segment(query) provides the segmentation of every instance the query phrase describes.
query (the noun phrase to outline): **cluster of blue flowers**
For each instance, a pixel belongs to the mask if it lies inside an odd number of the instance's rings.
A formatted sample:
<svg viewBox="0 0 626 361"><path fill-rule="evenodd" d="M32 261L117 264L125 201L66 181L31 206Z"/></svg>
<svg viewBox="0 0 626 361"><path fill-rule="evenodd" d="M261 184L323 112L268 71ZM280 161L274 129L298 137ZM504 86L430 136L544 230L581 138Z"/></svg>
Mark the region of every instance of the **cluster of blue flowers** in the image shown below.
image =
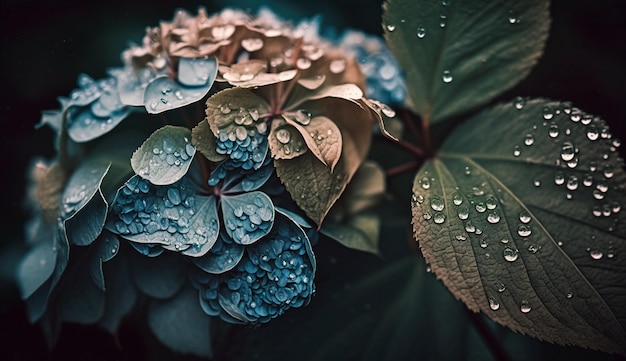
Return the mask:
<svg viewBox="0 0 626 361"><path fill-rule="evenodd" d="M148 30L142 44L123 52L123 67L109 69L107 78L97 81L81 73L77 87L68 98L60 97L61 109L43 112L41 124L50 126L59 134L59 160L35 169L34 201L38 227L29 241L34 246L19 266L18 279L33 321L99 323L114 332L122 317L132 309L135 299L118 304L105 297L105 277L117 280L135 277L134 283L146 298L158 298L141 285L151 274L137 276L124 271L134 259L181 259L180 263L163 261L164 273L170 267L191 266L190 278L158 286L170 289L158 294L163 298L179 296L181 284L195 287L203 313L234 323L262 324L284 313L287 309L307 304L315 291L315 261L312 246L319 234L286 186L280 185L269 141L273 117L290 123L311 141L286 159L292 159L309 150L304 147L324 146L312 125L312 114L300 109L277 109L290 99L290 90L300 86L300 104L329 96L346 96L346 105L355 105L364 87L357 65L342 58L341 52L357 55L370 95L393 104L402 103L405 91L397 66L383 46L370 38L360 46L346 35L326 56L324 50L331 42L322 42L313 23L295 27L281 22L265 9L255 18L243 12L228 10L208 18L202 10L195 16L179 11L173 21ZM232 86L249 89L276 86L273 103L262 97L268 94L250 92L259 105L227 102L213 110L220 126L200 118L187 119L193 111L173 111L205 100ZM161 114L167 125L158 130L149 122L117 126L131 114ZM84 289L89 308L77 309L63 299L72 287ZM138 136L145 141L128 162L127 141ZM332 93L323 91L346 84L358 91ZM363 113L354 116L355 121L371 120L370 108L360 107ZM194 131L202 125L211 132L202 141ZM264 60L264 44L272 44L269 58ZM333 148L335 165L343 149ZM319 124L331 122L330 135L338 125L325 118ZM299 59L290 47L303 47ZM79 256L70 257L76 247L84 247ZM106 267L114 258L123 265ZM61 317L45 315L63 309ZM369 144L369 134L360 137ZM154 329L157 335L168 330ZM337 184L336 189L342 190L345 184ZM123 285L132 288L133 281ZM47 329L58 329L53 323ZM349 179L351 174L336 179ZM289 204L285 209L276 204Z"/></svg>

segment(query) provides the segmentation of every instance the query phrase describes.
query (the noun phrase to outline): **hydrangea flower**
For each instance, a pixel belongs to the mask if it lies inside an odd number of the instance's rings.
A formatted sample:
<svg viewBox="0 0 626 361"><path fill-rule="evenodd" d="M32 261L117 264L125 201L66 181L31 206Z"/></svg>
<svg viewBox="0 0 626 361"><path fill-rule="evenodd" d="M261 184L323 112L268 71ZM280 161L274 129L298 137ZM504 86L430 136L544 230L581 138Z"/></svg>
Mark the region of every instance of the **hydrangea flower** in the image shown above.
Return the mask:
<svg viewBox="0 0 626 361"><path fill-rule="evenodd" d="M179 10L173 20L148 29L140 45L133 45L122 54L123 66L110 69L107 79L96 81L85 75L79 76L79 87L67 98L61 98L61 110L45 112L42 119L64 139L66 135L75 142L59 142L59 157L54 166L40 168L37 179L37 206L33 247L19 266L18 278L33 321L43 321L53 340L62 321L98 324L113 332L139 298L148 304L148 318L155 335L173 349L205 355L208 349L187 344L168 324L183 309L188 323L180 327L208 340L208 316L218 316L231 323L262 324L295 307L306 305L313 295L316 266L312 245L316 242L322 222L367 155L375 122L381 122L387 108L380 102L364 97L366 79L351 52L319 36L317 20L305 21L293 26L264 8L255 16L231 8L209 16L202 8L195 15ZM109 132L133 111L145 119ZM68 153L68 147L98 139Z"/></svg>
<svg viewBox="0 0 626 361"><path fill-rule="evenodd" d="M194 278L196 286L199 290L202 307L207 314L217 316L228 322L253 324L264 323L282 314L291 307L299 307L308 303L315 290L313 281L315 272L315 261L309 240L304 231L291 219L285 215L278 213L272 230L263 241L246 248L244 253L240 253L242 258L233 270L223 273L215 272L222 269L219 264L224 262L224 254L228 254L225 262L232 261L230 248L232 244L222 240L221 251L208 259L196 263L204 272L196 272Z"/></svg>

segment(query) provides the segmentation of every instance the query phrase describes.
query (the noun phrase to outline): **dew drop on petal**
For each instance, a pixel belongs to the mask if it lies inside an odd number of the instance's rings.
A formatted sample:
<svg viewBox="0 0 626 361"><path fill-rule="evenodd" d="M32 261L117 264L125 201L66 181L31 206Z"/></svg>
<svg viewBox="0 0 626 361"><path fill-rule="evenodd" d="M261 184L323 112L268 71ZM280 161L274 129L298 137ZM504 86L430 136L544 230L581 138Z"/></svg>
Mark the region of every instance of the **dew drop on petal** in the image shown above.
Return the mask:
<svg viewBox="0 0 626 361"><path fill-rule="evenodd" d="M289 143L291 139L291 133L287 130L283 128L284 129L279 129L276 133L276 138L280 143L285 144Z"/></svg>
<svg viewBox="0 0 626 361"><path fill-rule="evenodd" d="M520 311L523 313L527 313L531 311L531 307L527 300L523 300L520 305Z"/></svg>

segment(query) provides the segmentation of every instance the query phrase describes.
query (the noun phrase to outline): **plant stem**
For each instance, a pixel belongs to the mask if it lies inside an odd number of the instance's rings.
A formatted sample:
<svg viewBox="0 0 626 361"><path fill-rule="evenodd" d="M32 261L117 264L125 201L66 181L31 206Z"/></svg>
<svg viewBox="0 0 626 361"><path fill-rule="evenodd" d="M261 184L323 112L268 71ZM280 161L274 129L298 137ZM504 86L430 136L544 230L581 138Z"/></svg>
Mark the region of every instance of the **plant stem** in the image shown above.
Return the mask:
<svg viewBox="0 0 626 361"><path fill-rule="evenodd" d="M500 361L506 361L510 360L506 352L498 340L497 341L493 334L479 314L475 313L465 307L468 317L471 321L495 359L495 360Z"/></svg>
<svg viewBox="0 0 626 361"><path fill-rule="evenodd" d="M417 169L422 162L420 161L413 161L411 162L405 163L398 166L387 169L386 174L387 177L389 178L397 176L405 172L415 169Z"/></svg>

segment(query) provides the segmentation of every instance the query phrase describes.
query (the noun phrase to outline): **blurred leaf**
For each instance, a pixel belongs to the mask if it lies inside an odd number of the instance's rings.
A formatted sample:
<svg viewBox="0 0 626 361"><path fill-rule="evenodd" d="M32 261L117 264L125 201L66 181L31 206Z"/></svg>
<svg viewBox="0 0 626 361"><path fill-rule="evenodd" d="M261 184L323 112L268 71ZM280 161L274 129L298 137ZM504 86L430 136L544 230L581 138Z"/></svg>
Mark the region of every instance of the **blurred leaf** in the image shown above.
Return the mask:
<svg viewBox="0 0 626 361"><path fill-rule="evenodd" d="M376 213L370 212L362 212L348 218L340 223L327 221L325 222L320 231L325 235L334 239L345 246L354 249L372 253L378 254L380 219Z"/></svg>
<svg viewBox="0 0 626 361"><path fill-rule="evenodd" d="M42 161L38 161L32 169L32 175L35 182L35 197L38 204L42 211L44 221L49 224L55 224L60 214L59 205L61 201L62 190L65 185L67 175L60 165L56 162L49 165Z"/></svg>
<svg viewBox="0 0 626 361"><path fill-rule="evenodd" d="M293 311L278 318L259 330L240 330L240 340L219 347L231 354L221 356L237 360L247 360L261 357L276 360L291 360L296 353L300 360L456 360L468 359L468 355L478 355L477 359L489 359L489 354L469 325L463 306L458 302L430 275L425 271L425 265L412 257L405 257L389 263L372 262L371 256L361 258L353 255L334 265L329 280L317 282L318 293L308 306L299 312ZM270 342L278 338L282 342Z"/></svg>
<svg viewBox="0 0 626 361"><path fill-rule="evenodd" d="M151 303L148 309L148 322L153 332L160 341L171 349L181 353L192 354L203 357L212 357L212 349L210 333L210 318L202 309L199 304L197 291L188 286L172 299L163 301L156 300Z"/></svg>
<svg viewBox="0 0 626 361"><path fill-rule="evenodd" d="M187 279L187 265L182 258L170 252L165 252L155 257L147 257L142 255L130 253L131 257L129 261L134 282L138 289L145 294L153 298L162 299L167 299L175 295L183 286Z"/></svg>
<svg viewBox="0 0 626 361"><path fill-rule="evenodd" d="M137 298L137 293L130 276L130 270L128 262L128 254L122 253L103 265L103 272L106 279L105 308L102 318L98 321L98 325L104 328L114 335L123 317L131 311Z"/></svg>
<svg viewBox="0 0 626 361"><path fill-rule="evenodd" d="M92 243L100 234L104 226L108 209L108 205L100 189L103 180L110 168L110 163L94 162L86 162L74 172L65 188L62 199L62 215L63 217L68 239L71 243L80 246L86 246Z"/></svg>
<svg viewBox="0 0 626 361"><path fill-rule="evenodd" d="M17 281L23 299L29 298L42 284L48 280L54 271L56 263L57 254L53 249L53 245L50 241L49 243L42 243L32 248L20 262L17 269Z"/></svg>
<svg viewBox="0 0 626 361"><path fill-rule="evenodd" d="M496 321L516 331L562 345L575 345L613 353L626 354L626 310L623 306L626 301L626 265L621 258L626 252L626 214L620 210L626 201L624 164L616 150L621 141L612 138L605 122L566 104L539 99L527 101L516 99L513 103L499 105L476 116L460 127L445 141L438 158L426 163L415 179L412 202L414 231L426 260L451 291L475 312L481 311Z"/></svg>
<svg viewBox="0 0 626 361"><path fill-rule="evenodd" d="M161 128L153 133L132 156L131 163L133 170L139 175L156 185L168 185L174 183L183 177L187 172L195 154L196 149L190 144L191 133L187 128L167 125Z"/></svg>
<svg viewBox="0 0 626 361"><path fill-rule="evenodd" d="M223 195L220 201L225 230L232 239L237 243L243 245L248 245L253 243L260 239L269 233L272 227L274 220L274 207L272 201L264 192L257 191L235 195Z"/></svg>
<svg viewBox="0 0 626 361"><path fill-rule="evenodd" d="M67 131L72 140L79 143L87 142L95 139L109 132L123 121L131 112L131 108L120 105L120 109L109 114L101 117L94 114L94 107L79 108L73 107L69 109ZM96 101L92 105L98 105L102 102Z"/></svg>
<svg viewBox="0 0 626 361"><path fill-rule="evenodd" d="M384 5L383 17L385 36L390 47L406 75L408 91L415 111L428 121L434 123L470 110L484 104L516 84L527 75L542 53L547 38L550 21L548 10L549 0L533 0L514 3L502 0L486 2L478 0L469 1L389 0Z"/></svg>
<svg viewBox="0 0 626 361"><path fill-rule="evenodd" d="M91 261L90 266L91 278L94 284L104 291L105 289L105 280L102 268L102 264L110 260L116 256L119 249L120 243L118 238L110 232L105 231L100 236L97 244L93 246L92 252L94 253L94 260Z"/></svg>

